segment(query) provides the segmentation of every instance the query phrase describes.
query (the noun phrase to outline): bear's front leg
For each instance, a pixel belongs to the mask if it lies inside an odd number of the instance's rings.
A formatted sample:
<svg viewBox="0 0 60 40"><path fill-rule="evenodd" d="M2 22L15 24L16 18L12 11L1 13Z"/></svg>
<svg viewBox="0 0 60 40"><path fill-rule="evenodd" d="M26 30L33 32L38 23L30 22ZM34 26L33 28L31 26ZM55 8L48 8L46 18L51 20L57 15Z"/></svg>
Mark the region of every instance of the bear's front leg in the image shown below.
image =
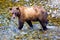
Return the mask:
<svg viewBox="0 0 60 40"><path fill-rule="evenodd" d="M19 25L18 29L21 30L23 28L24 22L23 22L20 20L18 20Z"/></svg>
<svg viewBox="0 0 60 40"><path fill-rule="evenodd" d="M31 29L33 29L33 26L31 20L27 20L26 22L27 22Z"/></svg>

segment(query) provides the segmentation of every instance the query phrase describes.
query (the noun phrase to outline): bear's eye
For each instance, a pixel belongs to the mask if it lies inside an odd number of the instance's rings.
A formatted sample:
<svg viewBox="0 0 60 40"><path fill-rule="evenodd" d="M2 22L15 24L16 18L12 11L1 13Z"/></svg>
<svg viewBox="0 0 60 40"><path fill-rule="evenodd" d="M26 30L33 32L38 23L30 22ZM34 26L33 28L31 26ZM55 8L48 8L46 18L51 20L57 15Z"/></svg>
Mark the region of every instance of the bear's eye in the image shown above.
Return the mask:
<svg viewBox="0 0 60 40"><path fill-rule="evenodd" d="M9 8L9 10L12 10L12 8Z"/></svg>
<svg viewBox="0 0 60 40"><path fill-rule="evenodd" d="M18 10L19 10L19 7L15 8Z"/></svg>

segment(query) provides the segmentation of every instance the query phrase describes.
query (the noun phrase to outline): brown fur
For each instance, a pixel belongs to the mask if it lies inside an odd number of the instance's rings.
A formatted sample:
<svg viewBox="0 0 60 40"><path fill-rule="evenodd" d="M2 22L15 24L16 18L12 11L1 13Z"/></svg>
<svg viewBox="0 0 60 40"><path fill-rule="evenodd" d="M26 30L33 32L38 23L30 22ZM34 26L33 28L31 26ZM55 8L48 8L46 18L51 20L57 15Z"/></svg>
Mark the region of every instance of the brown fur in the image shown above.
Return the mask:
<svg viewBox="0 0 60 40"><path fill-rule="evenodd" d="M32 7L27 7L21 6L23 7L19 7L20 10L22 14L21 15L21 19L28 20L26 19L31 19L32 20L36 18L40 17L41 21L44 17L41 15L45 15L41 12L46 12L44 8L38 6Z"/></svg>
<svg viewBox="0 0 60 40"><path fill-rule="evenodd" d="M34 6L30 7L20 6L21 7L12 7L12 10L9 11L12 13L14 13L12 14L16 16L17 14L18 16L17 15L19 22L20 27L22 25L20 23L22 22L23 23L27 21L28 20L33 21L37 20L42 24L40 25L45 26L46 27L45 23L46 23L48 19L47 20L47 16L48 16L46 11L43 7L39 6ZM17 10L16 8L17 8L19 9ZM29 24L30 26L30 23ZM44 24L45 25L43 25L43 24ZM44 29L44 28L43 27L43 29Z"/></svg>

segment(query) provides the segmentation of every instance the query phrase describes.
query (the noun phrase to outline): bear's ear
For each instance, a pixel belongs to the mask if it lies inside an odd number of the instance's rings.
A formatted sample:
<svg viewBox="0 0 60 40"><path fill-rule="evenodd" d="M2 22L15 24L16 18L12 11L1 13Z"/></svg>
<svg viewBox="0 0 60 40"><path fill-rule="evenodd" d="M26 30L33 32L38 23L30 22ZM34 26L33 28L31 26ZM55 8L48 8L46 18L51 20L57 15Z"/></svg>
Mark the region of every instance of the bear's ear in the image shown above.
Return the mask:
<svg viewBox="0 0 60 40"><path fill-rule="evenodd" d="M9 8L9 10L12 10L12 8Z"/></svg>
<svg viewBox="0 0 60 40"><path fill-rule="evenodd" d="M18 10L19 10L19 7L15 8Z"/></svg>

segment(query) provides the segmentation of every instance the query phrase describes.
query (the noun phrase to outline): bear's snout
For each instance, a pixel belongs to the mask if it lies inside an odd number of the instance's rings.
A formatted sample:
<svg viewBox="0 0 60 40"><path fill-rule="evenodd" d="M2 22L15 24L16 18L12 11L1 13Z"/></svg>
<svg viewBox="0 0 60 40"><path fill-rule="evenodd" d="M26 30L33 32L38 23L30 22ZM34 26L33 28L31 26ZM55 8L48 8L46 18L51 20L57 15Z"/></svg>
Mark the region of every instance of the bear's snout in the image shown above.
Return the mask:
<svg viewBox="0 0 60 40"><path fill-rule="evenodd" d="M15 19L15 14L14 15L13 13L12 18Z"/></svg>

